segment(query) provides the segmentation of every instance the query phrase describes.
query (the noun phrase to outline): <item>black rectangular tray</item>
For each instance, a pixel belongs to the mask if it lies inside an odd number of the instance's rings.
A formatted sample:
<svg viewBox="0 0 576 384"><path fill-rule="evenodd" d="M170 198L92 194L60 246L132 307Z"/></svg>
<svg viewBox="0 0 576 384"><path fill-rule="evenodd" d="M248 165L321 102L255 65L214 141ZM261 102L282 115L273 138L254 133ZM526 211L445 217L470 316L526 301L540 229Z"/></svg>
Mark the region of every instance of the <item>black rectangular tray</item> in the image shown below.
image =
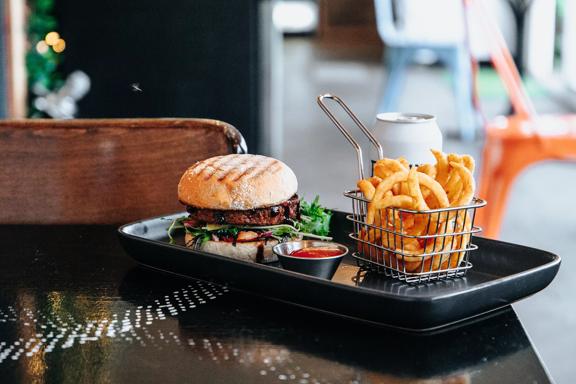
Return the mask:
<svg viewBox="0 0 576 384"><path fill-rule="evenodd" d="M352 257L345 258L331 281L317 278L281 269L280 264L265 265L239 261L213 254L193 250L181 245L169 243L166 230L172 219L186 214L179 213L174 215L152 218L124 225L119 228L120 240L128 254L141 264L172 273L226 284L238 289L317 310L414 331L428 331L459 322L505 306L541 290L553 280L560 266L560 257L546 251L484 238L474 237L473 241L480 248L469 255L473 268L463 277L418 285L410 285L373 272L360 271ZM333 212L332 233L335 241L354 247L348 235L352 227L342 212Z"/></svg>

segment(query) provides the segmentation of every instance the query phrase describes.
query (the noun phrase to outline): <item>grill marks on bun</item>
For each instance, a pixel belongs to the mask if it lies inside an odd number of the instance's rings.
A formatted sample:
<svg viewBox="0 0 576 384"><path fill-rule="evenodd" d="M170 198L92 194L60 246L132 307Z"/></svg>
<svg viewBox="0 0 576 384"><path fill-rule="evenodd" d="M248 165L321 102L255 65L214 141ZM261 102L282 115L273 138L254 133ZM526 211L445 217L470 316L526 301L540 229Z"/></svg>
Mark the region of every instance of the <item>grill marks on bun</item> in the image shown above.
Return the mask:
<svg viewBox="0 0 576 384"><path fill-rule="evenodd" d="M279 166L278 160L274 159L270 159L266 164L262 164L256 167L252 166L251 168L247 169L242 173L232 180L236 182L242 179L243 177L248 178L252 178L261 176L264 172L270 171L274 172L276 170L271 168L275 165Z"/></svg>
<svg viewBox="0 0 576 384"><path fill-rule="evenodd" d="M250 209L276 205L289 198L297 192L297 180L291 169L281 161L268 157L257 155L227 155L214 157L197 163L188 169L182 177L178 188L179 198L184 204L201 208L222 209Z"/></svg>
<svg viewBox="0 0 576 384"><path fill-rule="evenodd" d="M193 172L207 180L211 178L216 177L218 181L224 181L228 180L236 182L243 178L257 177L261 175L265 172L273 168L273 172L278 170L282 167L282 163L275 159L263 156L239 155L229 155L225 156L217 156L195 164L192 168Z"/></svg>
<svg viewBox="0 0 576 384"><path fill-rule="evenodd" d="M231 181L236 182L246 175L247 175L250 170L250 165L254 159L248 158L241 158L236 164L236 168L231 170L228 174L225 174L222 180L227 179Z"/></svg>

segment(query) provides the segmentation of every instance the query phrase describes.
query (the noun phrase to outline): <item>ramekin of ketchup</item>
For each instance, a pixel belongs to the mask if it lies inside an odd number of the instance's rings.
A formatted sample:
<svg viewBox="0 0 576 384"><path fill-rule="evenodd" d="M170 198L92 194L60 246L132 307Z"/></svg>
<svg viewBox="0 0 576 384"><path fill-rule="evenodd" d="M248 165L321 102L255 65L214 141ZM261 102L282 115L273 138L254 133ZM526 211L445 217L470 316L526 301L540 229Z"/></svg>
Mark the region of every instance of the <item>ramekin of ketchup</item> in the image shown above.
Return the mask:
<svg viewBox="0 0 576 384"><path fill-rule="evenodd" d="M290 256L306 258L324 258L338 256L342 255L344 252L342 249L334 247L318 246L320 247L308 247L292 251L290 254Z"/></svg>
<svg viewBox="0 0 576 384"><path fill-rule="evenodd" d="M331 279L344 256L348 253L348 249L343 245L337 243L314 240L300 240L280 243L273 247L273 251L278 257L283 269L306 274L326 279Z"/></svg>

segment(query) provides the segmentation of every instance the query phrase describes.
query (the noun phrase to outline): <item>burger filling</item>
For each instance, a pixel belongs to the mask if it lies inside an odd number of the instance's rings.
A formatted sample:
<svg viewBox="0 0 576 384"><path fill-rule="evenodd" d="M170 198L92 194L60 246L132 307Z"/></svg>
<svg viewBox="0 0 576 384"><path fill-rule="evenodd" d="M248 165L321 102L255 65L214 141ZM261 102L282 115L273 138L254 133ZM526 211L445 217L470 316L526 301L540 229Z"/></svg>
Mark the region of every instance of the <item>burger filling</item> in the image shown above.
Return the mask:
<svg viewBox="0 0 576 384"><path fill-rule="evenodd" d="M299 200L298 196L294 195L290 199L275 206L246 210L219 210L199 208L190 206L186 206L189 216L179 218L173 221L168 231L171 242L175 242L172 235L177 229L183 229L194 237L194 242L199 245L208 240L236 243L257 241L273 239L280 241L297 237L309 237L327 240L332 239L328 236L331 212L323 207L318 202L318 197L311 203Z"/></svg>
<svg viewBox="0 0 576 384"><path fill-rule="evenodd" d="M290 222L290 220L299 220L300 216L300 201L296 194L288 200L275 206L245 210L224 210L206 209L190 206L186 206L186 210L190 215L190 220L198 224L259 225L259 226L276 225Z"/></svg>

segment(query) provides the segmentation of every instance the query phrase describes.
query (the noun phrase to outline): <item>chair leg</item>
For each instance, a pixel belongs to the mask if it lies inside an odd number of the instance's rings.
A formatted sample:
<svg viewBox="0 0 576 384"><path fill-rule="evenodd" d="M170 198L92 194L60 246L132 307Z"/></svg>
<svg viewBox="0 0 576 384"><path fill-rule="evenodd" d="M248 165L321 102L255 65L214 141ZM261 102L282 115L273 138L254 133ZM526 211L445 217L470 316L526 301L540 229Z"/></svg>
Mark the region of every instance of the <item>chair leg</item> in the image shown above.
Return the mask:
<svg viewBox="0 0 576 384"><path fill-rule="evenodd" d="M478 223L483 229L482 236L495 239L499 237L502 223L506 209L506 206L511 188L515 179L516 179L517 173L511 172L507 172L497 177L495 176L491 183L488 194L483 196L489 204L478 211Z"/></svg>
<svg viewBox="0 0 576 384"><path fill-rule="evenodd" d="M404 84L406 69L409 63L410 50L408 48L398 47L388 47L387 58L387 77L386 82L378 109L378 113L392 111L397 108L398 102L402 88Z"/></svg>
<svg viewBox="0 0 576 384"><path fill-rule="evenodd" d="M509 145L495 140L486 142L483 155L480 182L478 192L478 196L486 200L488 204L477 211L475 223L483 228L482 236L492 238L498 238L505 212L511 188L518 175L529 165L542 160L542 155L535 151L525 147L519 149L512 143Z"/></svg>
<svg viewBox="0 0 576 384"><path fill-rule="evenodd" d="M482 236L493 238L497 238L497 231L492 231L488 224L488 218L492 216L492 211L493 207L490 192L492 176L494 172L495 164L497 153L501 144L499 143L492 143L487 140L483 148L482 161L480 168L480 174L477 192L477 196L489 202L486 206L477 210L475 218L475 224L483 228Z"/></svg>
<svg viewBox="0 0 576 384"><path fill-rule="evenodd" d="M465 141L470 142L474 140L476 133L476 115L472 101L472 73L470 63L464 50L465 49L457 48L450 53L449 66L452 71L452 82L454 94L456 102L457 112L461 138Z"/></svg>
<svg viewBox="0 0 576 384"><path fill-rule="evenodd" d="M490 142L487 140L485 144L482 161L480 183L477 195L487 201L487 205L477 211L475 223L483 228L481 235L490 238L498 238L507 200L514 177L510 172L503 172L505 165L501 163L504 158L504 149L501 142Z"/></svg>

